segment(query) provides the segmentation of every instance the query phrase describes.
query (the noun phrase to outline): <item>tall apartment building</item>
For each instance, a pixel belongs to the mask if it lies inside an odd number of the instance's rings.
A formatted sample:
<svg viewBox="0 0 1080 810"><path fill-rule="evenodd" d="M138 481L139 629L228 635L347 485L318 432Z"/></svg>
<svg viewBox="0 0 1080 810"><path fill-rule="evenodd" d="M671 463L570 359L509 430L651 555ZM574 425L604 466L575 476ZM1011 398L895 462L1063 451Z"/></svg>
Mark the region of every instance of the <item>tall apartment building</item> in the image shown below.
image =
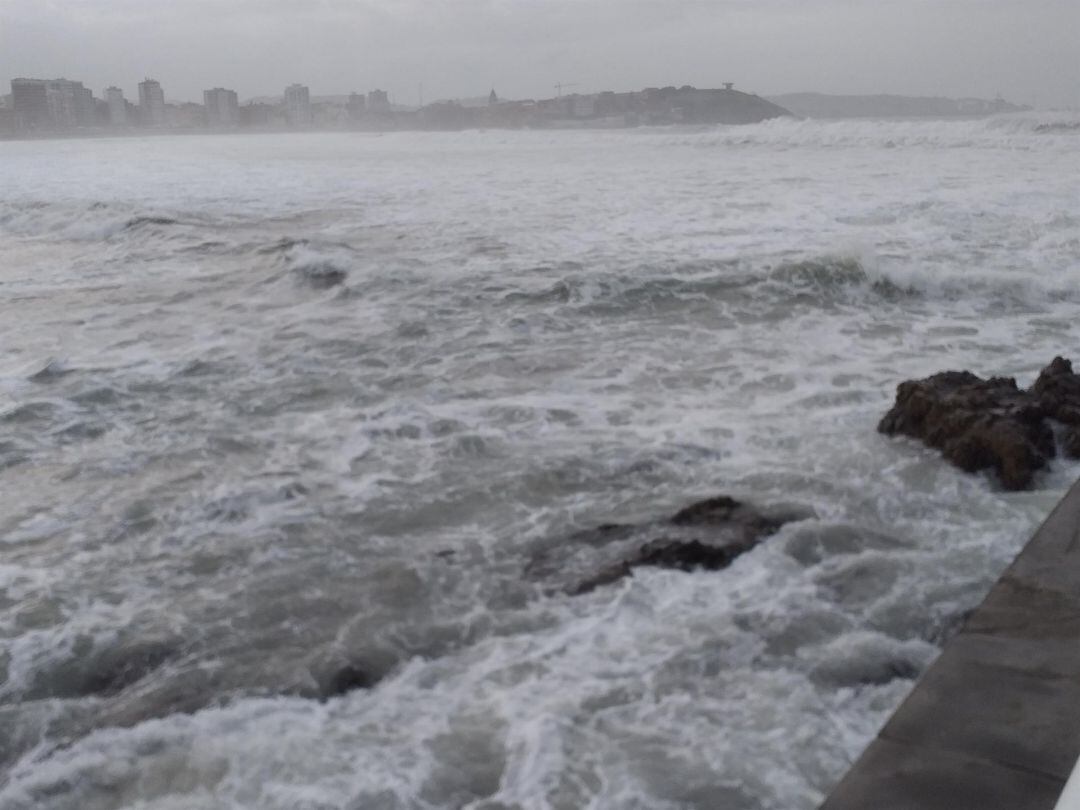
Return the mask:
<svg viewBox="0 0 1080 810"><path fill-rule="evenodd" d="M155 127L162 127L166 125L166 110L163 90L159 82L148 78L139 84L139 111L141 120L144 125Z"/></svg>
<svg viewBox="0 0 1080 810"><path fill-rule="evenodd" d="M12 99L10 95L0 96L0 133L5 134L14 131L14 114L12 106Z"/></svg>
<svg viewBox="0 0 1080 810"><path fill-rule="evenodd" d="M292 126L306 126L311 124L313 120L309 88L299 84L295 84L285 89L284 98L287 120Z"/></svg>
<svg viewBox="0 0 1080 810"><path fill-rule="evenodd" d="M108 87L105 92L105 99L107 104L109 121L110 125L120 127L128 125L127 104L121 89L116 87Z"/></svg>
<svg viewBox="0 0 1080 810"><path fill-rule="evenodd" d="M95 113L95 104L92 91L80 82L65 80L60 80L50 83L53 89L51 97L55 106L55 116L64 128L87 126L92 126L97 123Z"/></svg>
<svg viewBox="0 0 1080 810"><path fill-rule="evenodd" d="M223 88L216 88L204 91L204 103L207 125L213 127L231 127L239 124L240 116L238 97L235 91Z"/></svg>
<svg viewBox="0 0 1080 810"><path fill-rule="evenodd" d="M47 96L47 81L32 79L19 78L11 80L13 114L15 130L28 131L52 128L52 121Z"/></svg>
<svg viewBox="0 0 1080 810"><path fill-rule="evenodd" d="M206 124L205 110L202 104L190 102L171 104L167 109L168 113L168 124L171 128L191 130L204 128Z"/></svg>
<svg viewBox="0 0 1080 810"><path fill-rule="evenodd" d="M13 110L16 130L25 131L59 129L67 129L95 124L95 107L92 92L80 82L64 79L47 80L19 78L11 81Z"/></svg>
<svg viewBox="0 0 1080 810"><path fill-rule="evenodd" d="M366 111L366 97L360 93L353 92L349 95L347 107L349 117L355 120L363 117Z"/></svg>
<svg viewBox="0 0 1080 810"><path fill-rule="evenodd" d="M376 89L369 92L367 98L367 111L378 113L390 112L392 108L390 102L388 92Z"/></svg>

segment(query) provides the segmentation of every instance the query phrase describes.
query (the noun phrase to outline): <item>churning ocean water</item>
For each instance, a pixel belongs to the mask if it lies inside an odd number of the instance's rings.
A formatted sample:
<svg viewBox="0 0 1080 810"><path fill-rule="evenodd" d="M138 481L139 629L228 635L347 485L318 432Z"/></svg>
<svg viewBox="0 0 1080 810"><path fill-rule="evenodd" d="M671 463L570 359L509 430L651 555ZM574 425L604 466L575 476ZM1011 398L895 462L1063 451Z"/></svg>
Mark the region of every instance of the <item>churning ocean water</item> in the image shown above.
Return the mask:
<svg viewBox="0 0 1080 810"><path fill-rule="evenodd" d="M1060 459L1030 493L1004 493L987 477L961 474L921 445L875 432L899 381L951 368L1014 376L1025 386L1056 353L1080 359L1080 128L1075 115L1030 114L973 121L823 122L779 120L749 127L581 132L251 135L0 143L0 809L477 810L803 810L821 801L1079 471ZM574 531L614 521L650 520L717 493L807 513L719 573L648 569L579 597L552 593L523 573L534 554L558 555Z"/></svg>

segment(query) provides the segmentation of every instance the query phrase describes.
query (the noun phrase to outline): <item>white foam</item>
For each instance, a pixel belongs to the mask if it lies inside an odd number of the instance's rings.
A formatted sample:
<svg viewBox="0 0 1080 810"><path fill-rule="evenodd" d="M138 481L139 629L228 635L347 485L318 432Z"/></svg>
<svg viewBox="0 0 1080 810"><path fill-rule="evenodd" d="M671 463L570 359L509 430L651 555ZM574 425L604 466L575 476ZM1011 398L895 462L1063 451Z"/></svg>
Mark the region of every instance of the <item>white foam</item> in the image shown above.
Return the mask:
<svg viewBox="0 0 1080 810"><path fill-rule="evenodd" d="M56 404L3 424L14 445L0 445L0 516L5 560L0 572L3 690L21 755L0 795L2 807L441 807L489 800L522 807L814 806L901 698L954 619L977 601L1077 470L1060 459L1033 494L1002 494L985 478L955 472L930 451L874 432L898 381L952 367L1015 376L1025 386L1054 354L1076 354L1080 223L1073 214L1078 155L1070 120L1038 115L960 122L775 122L751 127L581 133L542 132L125 139L79 144L3 144L17 160L0 162L0 280L13 295L0 309L3 414L44 402ZM547 597L521 577L528 555L587 525L654 518L716 492L813 507L817 518L780 534L717 575L651 571L583 598ZM47 694L88 656L133 652L136 682L91 694ZM269 696L312 689L330 661L372 667L382 683L328 702ZM296 282L293 270L328 263L348 274L332 292ZM193 683L208 704L194 715L169 713ZM141 660L139 642L160 642L164 663ZM167 216L178 224L123 227L139 216ZM32 379L55 356L63 373Z"/></svg>

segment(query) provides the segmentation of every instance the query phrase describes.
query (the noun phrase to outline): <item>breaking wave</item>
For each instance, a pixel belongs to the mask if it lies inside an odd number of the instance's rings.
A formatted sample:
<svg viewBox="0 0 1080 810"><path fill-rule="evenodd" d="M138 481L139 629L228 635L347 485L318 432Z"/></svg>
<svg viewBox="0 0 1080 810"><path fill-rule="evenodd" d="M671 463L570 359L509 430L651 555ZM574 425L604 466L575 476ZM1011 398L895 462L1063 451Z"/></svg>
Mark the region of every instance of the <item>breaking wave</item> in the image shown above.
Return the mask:
<svg viewBox="0 0 1080 810"><path fill-rule="evenodd" d="M1032 112L973 119L895 120L854 119L836 120L779 118L753 125L720 127L688 133L666 135L658 130L656 134L674 144L705 147L836 148L864 148L885 149L908 148L964 148L1018 150L1043 149L1076 149L1080 143L1080 114L1065 112Z"/></svg>
<svg viewBox="0 0 1080 810"><path fill-rule="evenodd" d="M128 206L102 202L58 202L35 200L0 200L0 235L5 234L24 237L44 237L82 242L89 241L102 241L125 236L146 236L163 233L169 228L186 225L193 228L203 228L213 225L204 217L197 214L184 217L172 214L139 212Z"/></svg>
<svg viewBox="0 0 1080 810"><path fill-rule="evenodd" d="M837 305L870 306L912 298L991 303L994 307L1026 307L1066 301L1080 302L1080 267L1038 277L1018 270L1014 273L957 263L945 268L925 268L909 263L891 264L870 256L845 255L841 253L773 264L741 262L682 265L667 270L644 266L628 273L572 271L544 288L506 293L502 300L517 305L561 308L597 316L652 312L658 314L699 307L729 306L735 311L756 312L759 305L800 303L827 306Z"/></svg>

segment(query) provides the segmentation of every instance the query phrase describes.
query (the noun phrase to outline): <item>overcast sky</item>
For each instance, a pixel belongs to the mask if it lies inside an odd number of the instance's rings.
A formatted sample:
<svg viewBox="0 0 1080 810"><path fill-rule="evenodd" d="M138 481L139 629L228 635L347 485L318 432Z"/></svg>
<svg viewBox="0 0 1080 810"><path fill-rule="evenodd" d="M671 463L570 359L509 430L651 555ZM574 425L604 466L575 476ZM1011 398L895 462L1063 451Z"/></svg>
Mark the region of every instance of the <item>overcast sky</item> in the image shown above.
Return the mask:
<svg viewBox="0 0 1080 810"><path fill-rule="evenodd" d="M291 82L307 83L315 95L384 88L400 103L416 103L421 82L426 100L485 95L493 87L505 98L554 96L556 82L576 84L575 91L626 90L667 84L709 86L732 80L737 88L761 94L804 91L993 97L997 92L1014 101L1045 106L1080 106L1080 0L321 0L0 0L0 82L16 76L80 78L98 94L113 83L135 98L137 83L146 75L161 80L168 101L201 100L202 89L220 85L236 89L242 98L280 93Z"/></svg>

